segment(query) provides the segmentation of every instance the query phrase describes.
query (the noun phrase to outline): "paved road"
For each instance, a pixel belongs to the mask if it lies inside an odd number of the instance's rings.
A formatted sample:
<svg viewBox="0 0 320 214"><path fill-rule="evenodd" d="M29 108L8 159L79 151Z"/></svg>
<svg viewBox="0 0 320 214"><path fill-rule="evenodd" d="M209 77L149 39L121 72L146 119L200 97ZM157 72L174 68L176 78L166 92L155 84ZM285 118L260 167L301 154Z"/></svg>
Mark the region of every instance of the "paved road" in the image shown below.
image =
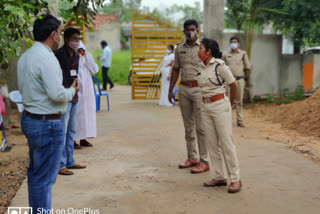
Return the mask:
<svg viewBox="0 0 320 214"><path fill-rule="evenodd" d="M75 157L77 162L88 165L87 169L81 170L74 170L75 174L71 176L59 176L53 190L53 208L57 211L74 207L79 214L84 208L91 208L90 213L98 213L93 211L99 208L99 214L171 214L190 213L240 214L244 213L257 214L314 214L320 213L320 166L298 154L278 144L273 143L262 136L252 127L243 129L234 127L234 135L239 155L243 185L242 191L237 194L227 194L227 187L208 188L202 187L202 183L212 178L210 171L199 175L190 174L190 169L178 169L176 165L185 159L186 153L181 115L178 107L169 108L158 107L155 101L130 101L130 86L116 86L110 94L111 111L107 112L104 97L102 109L97 115L98 121L98 137L92 140L94 147L75 151ZM27 206L27 190L25 181L13 201L11 206Z"/></svg>

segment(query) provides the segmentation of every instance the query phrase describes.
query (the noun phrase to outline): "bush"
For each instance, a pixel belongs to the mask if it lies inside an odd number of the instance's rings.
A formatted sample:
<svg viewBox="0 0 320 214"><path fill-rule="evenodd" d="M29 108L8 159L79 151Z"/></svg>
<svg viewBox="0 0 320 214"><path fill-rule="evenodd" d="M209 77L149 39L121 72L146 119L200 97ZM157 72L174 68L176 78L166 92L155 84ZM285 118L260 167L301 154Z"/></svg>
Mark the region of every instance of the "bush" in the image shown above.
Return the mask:
<svg viewBox="0 0 320 214"><path fill-rule="evenodd" d="M304 90L302 85L300 85L296 87L295 91L295 95L293 97L294 100L302 100L304 95Z"/></svg>
<svg viewBox="0 0 320 214"><path fill-rule="evenodd" d="M295 101L299 100L302 100L304 96L304 91L303 86L300 85L296 87L295 92L294 94L290 94L286 93L281 94L280 97L275 97L269 94L266 95L267 99L267 103L271 103L274 104L274 103L278 105L287 104L291 103L294 99ZM255 102L259 102L262 101L260 97L259 96L255 96L254 99Z"/></svg>

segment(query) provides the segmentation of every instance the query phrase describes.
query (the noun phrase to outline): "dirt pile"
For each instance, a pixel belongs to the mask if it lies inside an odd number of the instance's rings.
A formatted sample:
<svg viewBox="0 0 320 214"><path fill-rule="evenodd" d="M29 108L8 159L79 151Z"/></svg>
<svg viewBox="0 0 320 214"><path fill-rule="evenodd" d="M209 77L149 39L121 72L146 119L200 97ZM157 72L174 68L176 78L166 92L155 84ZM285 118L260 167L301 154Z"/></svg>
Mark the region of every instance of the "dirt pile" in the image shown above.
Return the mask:
<svg viewBox="0 0 320 214"><path fill-rule="evenodd" d="M305 100L296 102L289 104L285 105L262 108L259 109L259 114L268 117L271 121L281 123L283 127L295 130L300 133L306 135L320 137L320 89L318 89L312 96Z"/></svg>

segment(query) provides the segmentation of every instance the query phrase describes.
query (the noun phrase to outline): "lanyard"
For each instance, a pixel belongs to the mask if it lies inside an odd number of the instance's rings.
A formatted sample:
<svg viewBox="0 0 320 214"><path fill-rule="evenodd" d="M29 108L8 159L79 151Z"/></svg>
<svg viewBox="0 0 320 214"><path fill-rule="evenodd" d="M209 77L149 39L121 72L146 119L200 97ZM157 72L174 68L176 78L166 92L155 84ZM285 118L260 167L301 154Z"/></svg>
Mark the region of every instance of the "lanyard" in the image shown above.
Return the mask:
<svg viewBox="0 0 320 214"><path fill-rule="evenodd" d="M70 60L72 65L72 69L74 69L76 64L77 64L77 57L75 55L75 52L73 56L70 56ZM73 58L75 57L75 59L73 62Z"/></svg>

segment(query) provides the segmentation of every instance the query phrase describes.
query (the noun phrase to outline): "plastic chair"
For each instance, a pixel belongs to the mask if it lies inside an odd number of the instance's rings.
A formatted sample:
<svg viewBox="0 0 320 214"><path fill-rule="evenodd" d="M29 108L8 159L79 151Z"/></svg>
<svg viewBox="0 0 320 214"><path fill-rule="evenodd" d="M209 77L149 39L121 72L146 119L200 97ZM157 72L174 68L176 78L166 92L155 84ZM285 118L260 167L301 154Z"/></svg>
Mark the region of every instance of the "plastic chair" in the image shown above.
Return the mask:
<svg viewBox="0 0 320 214"><path fill-rule="evenodd" d="M108 111L110 110L109 101L109 97L107 92L101 92L100 85L98 78L94 76L92 76L93 83L94 85L96 81L98 92L96 92L96 88L94 86L94 90L96 101L96 112L100 110L100 97L102 96L106 96L107 98Z"/></svg>
<svg viewBox="0 0 320 214"><path fill-rule="evenodd" d="M177 105L176 104L176 98L177 92L180 90L178 88L174 88L173 93L174 99L173 106Z"/></svg>
<svg viewBox="0 0 320 214"><path fill-rule="evenodd" d="M9 94L9 96L10 100L16 104L18 109L19 115L19 125L21 131L21 120L22 114L24 109L22 101L22 96L18 90L14 90L16 91L11 91Z"/></svg>

